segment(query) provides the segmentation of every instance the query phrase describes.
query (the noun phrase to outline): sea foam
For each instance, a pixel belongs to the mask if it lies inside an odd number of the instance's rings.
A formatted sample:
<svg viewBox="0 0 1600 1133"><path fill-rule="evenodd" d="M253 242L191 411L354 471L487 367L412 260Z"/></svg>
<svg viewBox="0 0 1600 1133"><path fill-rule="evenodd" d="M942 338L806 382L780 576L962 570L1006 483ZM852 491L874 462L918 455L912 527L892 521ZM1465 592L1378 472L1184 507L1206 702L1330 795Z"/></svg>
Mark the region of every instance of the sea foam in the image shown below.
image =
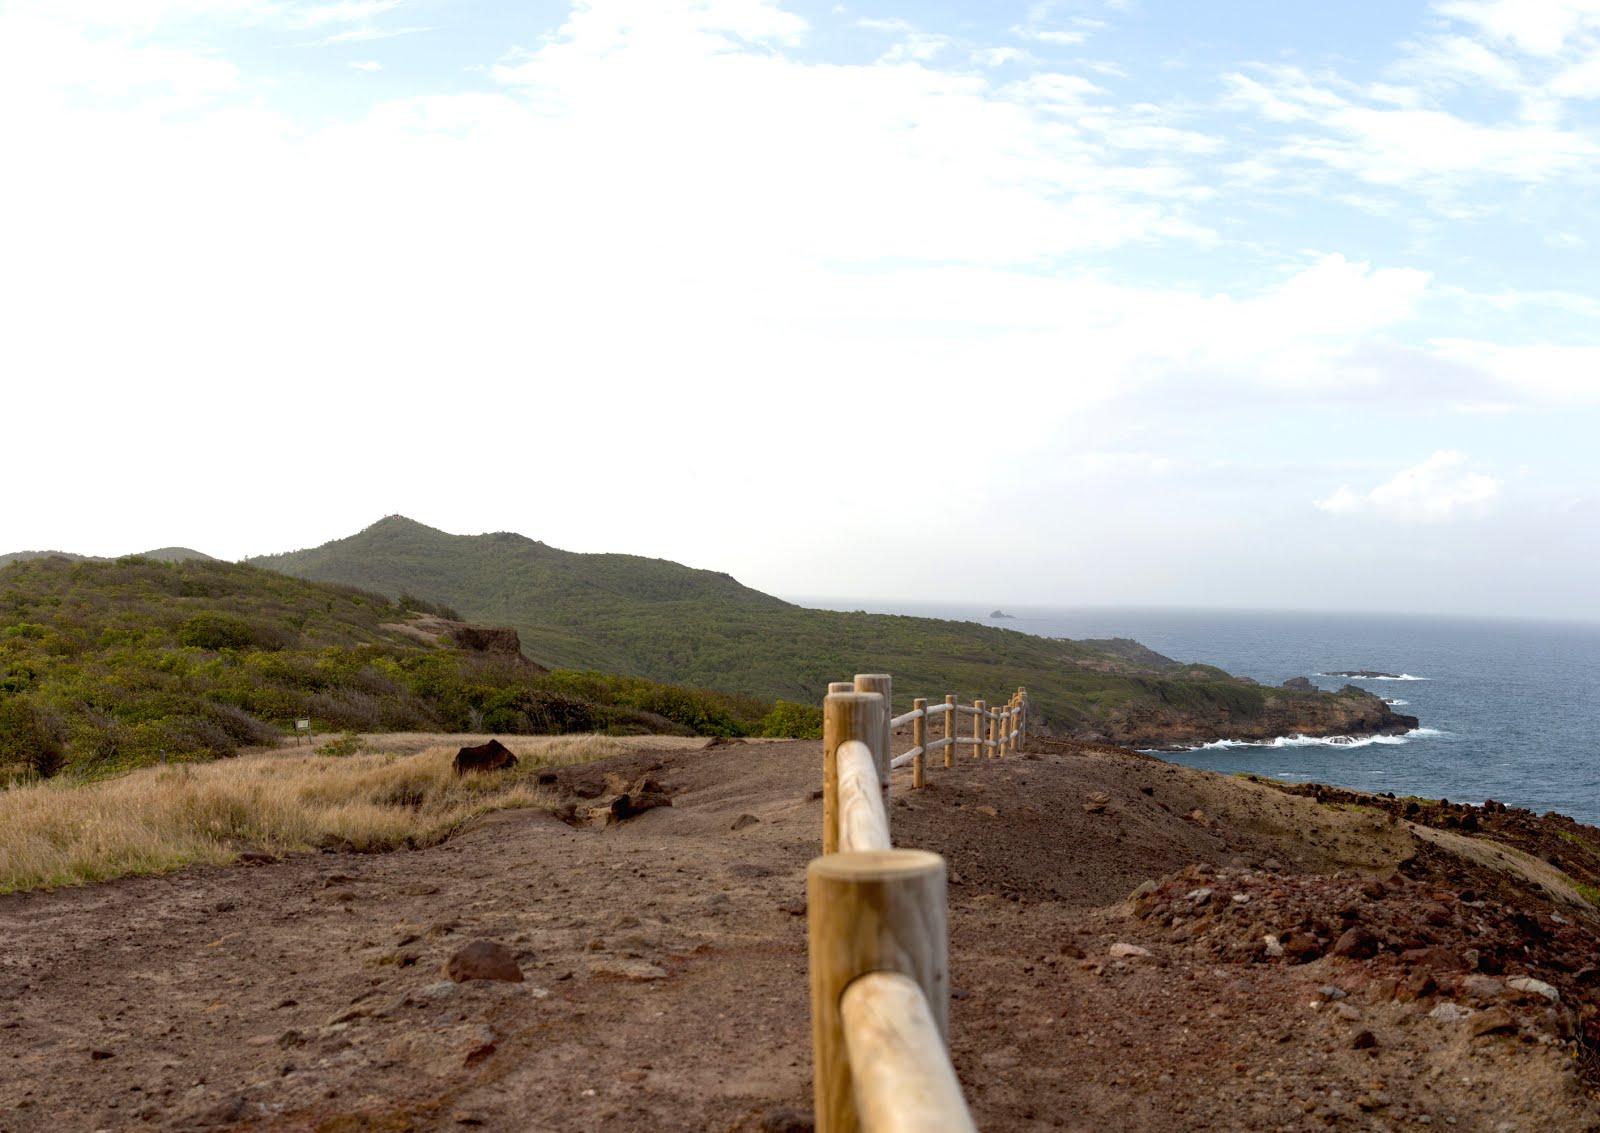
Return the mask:
<svg viewBox="0 0 1600 1133"><path fill-rule="evenodd" d="M1325 677L1332 677L1339 676L1343 679L1350 681L1362 681L1366 680L1381 681L1427 681L1433 679L1428 677L1413 675L1406 673L1395 675L1375 676L1371 677L1353 676L1346 677L1336 674L1321 672L1314 675Z"/></svg>
<svg viewBox="0 0 1600 1133"><path fill-rule="evenodd" d="M1358 748L1372 746L1395 746L1404 744L1415 738L1426 738L1447 735L1439 729L1422 727L1400 735L1348 736L1315 737L1296 734L1279 737L1266 741L1221 740L1182 749L1188 751L1246 748L1274 749L1321 746L1345 748Z"/></svg>

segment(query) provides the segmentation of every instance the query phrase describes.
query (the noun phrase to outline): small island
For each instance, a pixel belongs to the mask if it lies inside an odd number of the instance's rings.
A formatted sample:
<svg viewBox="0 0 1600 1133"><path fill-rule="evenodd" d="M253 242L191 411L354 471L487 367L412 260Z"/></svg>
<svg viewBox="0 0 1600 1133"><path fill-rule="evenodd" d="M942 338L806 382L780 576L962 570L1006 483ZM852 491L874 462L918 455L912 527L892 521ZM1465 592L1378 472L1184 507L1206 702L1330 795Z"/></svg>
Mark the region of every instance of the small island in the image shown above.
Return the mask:
<svg viewBox="0 0 1600 1133"><path fill-rule="evenodd" d="M1011 619L1015 617L1001 610L995 609L989 616L990 620L997 619Z"/></svg>

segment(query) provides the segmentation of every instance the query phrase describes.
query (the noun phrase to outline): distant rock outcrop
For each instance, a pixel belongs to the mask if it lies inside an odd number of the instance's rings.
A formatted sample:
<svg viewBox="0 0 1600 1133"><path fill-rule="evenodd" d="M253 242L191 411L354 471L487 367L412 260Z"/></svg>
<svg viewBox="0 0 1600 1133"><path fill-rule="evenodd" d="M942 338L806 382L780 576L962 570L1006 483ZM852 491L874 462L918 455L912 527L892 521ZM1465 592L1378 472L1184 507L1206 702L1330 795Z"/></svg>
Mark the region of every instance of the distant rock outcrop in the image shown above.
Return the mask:
<svg viewBox="0 0 1600 1133"><path fill-rule="evenodd" d="M1307 676L1297 676L1284 681L1280 687L1288 690L1308 692L1317 692L1317 687Z"/></svg>
<svg viewBox="0 0 1600 1133"><path fill-rule="evenodd" d="M1260 690L1268 695L1258 711L1243 712L1219 702L1186 706L1133 704L1099 721L1073 738L1140 748L1183 749L1221 740L1265 743L1282 736L1328 737L1403 734L1421 726L1417 717L1396 713L1382 698L1351 685L1334 694L1296 689Z"/></svg>
<svg viewBox="0 0 1600 1133"><path fill-rule="evenodd" d="M509 627L495 627L462 623L450 623L449 628L445 631L459 647L476 652L504 654L521 657L522 653L520 638L516 630Z"/></svg>
<svg viewBox="0 0 1600 1133"><path fill-rule="evenodd" d="M463 650L511 659L532 670L540 672L549 670L523 655L519 633L511 627L483 625L456 621L429 614L416 617L402 623L387 623L380 628L404 634L411 638L433 644L446 640Z"/></svg>

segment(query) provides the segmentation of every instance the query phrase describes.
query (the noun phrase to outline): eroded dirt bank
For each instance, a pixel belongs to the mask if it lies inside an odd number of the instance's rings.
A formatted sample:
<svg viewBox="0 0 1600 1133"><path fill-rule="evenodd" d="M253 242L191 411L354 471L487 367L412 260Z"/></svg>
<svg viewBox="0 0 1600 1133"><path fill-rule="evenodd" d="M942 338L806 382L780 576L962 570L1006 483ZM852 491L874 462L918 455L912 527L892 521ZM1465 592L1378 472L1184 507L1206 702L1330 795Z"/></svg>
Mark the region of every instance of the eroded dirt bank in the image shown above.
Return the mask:
<svg viewBox="0 0 1600 1133"><path fill-rule="evenodd" d="M562 771L558 785L575 799L647 775L673 802L606 829L577 829L541 812L496 814L439 849L387 855L324 854L0 900L0 1132L68 1130L799 1130L810 1126L803 872L820 839L819 745L784 743L644 754ZM952 1053L983 1130L1453 1129L1492 1132L1600 1129L1582 1074L1595 1015L1597 941L1587 906L1555 870L1525 882L1541 860L1477 842L1461 830L1417 832L1402 814L1315 799L1107 749L1062 745L1027 758L934 770L926 792L896 781L896 840L945 853L952 869ZM440 970L458 947L485 938L514 952L526 981L452 983Z"/></svg>

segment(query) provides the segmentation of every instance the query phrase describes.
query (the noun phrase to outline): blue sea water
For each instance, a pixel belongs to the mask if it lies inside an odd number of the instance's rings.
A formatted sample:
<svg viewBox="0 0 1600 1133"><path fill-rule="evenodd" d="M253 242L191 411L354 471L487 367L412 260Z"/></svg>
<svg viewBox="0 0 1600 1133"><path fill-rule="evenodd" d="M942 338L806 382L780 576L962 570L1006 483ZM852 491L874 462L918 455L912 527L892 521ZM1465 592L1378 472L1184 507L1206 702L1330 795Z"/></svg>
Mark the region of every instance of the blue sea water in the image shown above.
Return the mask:
<svg viewBox="0 0 1600 1133"><path fill-rule="evenodd" d="M992 606L810 599L804 605L976 621L1049 637L1092 638L1129 637L1179 661L1209 663L1269 685L1301 675L1330 690L1351 682L1396 702L1396 710L1420 718L1418 732L1345 744L1286 739L1270 745L1219 744L1162 757L1222 772L1250 772L1287 780L1320 782L1361 790L1479 803L1488 798L1541 812L1554 810L1600 826L1600 623L1368 614L1162 609L1004 607L1014 618L990 620ZM1331 670L1369 670L1404 675L1400 681L1318 676Z"/></svg>

